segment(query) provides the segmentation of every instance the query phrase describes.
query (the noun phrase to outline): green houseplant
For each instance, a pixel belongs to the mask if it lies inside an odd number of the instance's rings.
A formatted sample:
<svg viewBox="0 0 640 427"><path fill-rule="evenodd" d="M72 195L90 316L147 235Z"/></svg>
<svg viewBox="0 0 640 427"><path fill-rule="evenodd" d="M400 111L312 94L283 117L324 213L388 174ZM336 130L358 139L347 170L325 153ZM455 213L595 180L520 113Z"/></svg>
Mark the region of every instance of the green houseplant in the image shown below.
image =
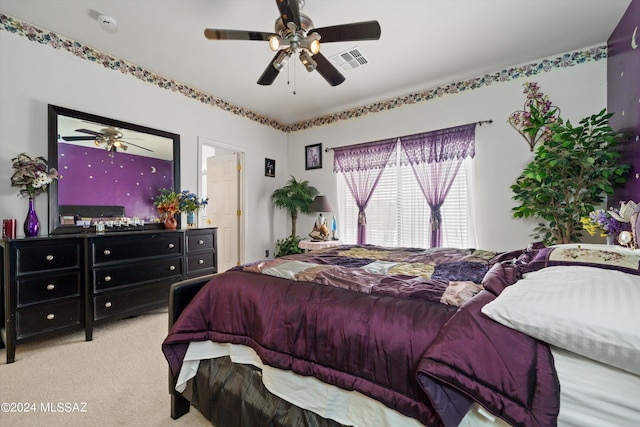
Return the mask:
<svg viewBox="0 0 640 427"><path fill-rule="evenodd" d="M296 224L299 213L310 214L309 207L314 198L318 194L318 190L314 187L309 185L308 181L299 181L292 176L285 186L273 192L271 198L272 202L276 207L289 213L291 220L291 235L285 239L281 239L276 242L276 257L303 252L298 245L301 239L296 232Z"/></svg>
<svg viewBox="0 0 640 427"><path fill-rule="evenodd" d="M598 113L582 119L577 126L573 126L570 121L565 121L560 118L548 125L550 137L542 141L536 150L534 159L529 163L511 188L514 193L513 199L521 204L513 209L515 218L533 217L540 220L532 236L537 239L541 238L545 244L558 244L578 241L582 229L581 218L594 211L594 206L603 202L605 194L612 194L614 186L625 182L630 165L618 163L619 153L614 149L623 135L613 130L609 125L610 114L604 109Z"/></svg>

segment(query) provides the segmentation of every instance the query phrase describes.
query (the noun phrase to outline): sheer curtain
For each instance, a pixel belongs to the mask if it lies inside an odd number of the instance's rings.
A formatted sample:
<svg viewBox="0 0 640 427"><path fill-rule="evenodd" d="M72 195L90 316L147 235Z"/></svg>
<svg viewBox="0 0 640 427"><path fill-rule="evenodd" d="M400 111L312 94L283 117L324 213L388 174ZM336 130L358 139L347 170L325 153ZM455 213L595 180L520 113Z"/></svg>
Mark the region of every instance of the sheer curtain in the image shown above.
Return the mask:
<svg viewBox="0 0 640 427"><path fill-rule="evenodd" d="M430 209L430 220L431 238L430 247L440 247L442 243L442 221L440 209L463 162L466 157L474 157L475 153L475 124L466 125L430 132L401 137L400 142L402 150L401 165L411 164L412 169Z"/></svg>
<svg viewBox="0 0 640 427"><path fill-rule="evenodd" d="M384 169L388 164L395 165L395 156L392 156L396 149L398 138L390 139L338 148L334 148L334 172L343 174L348 187L356 202L358 209L358 223L357 244L366 244L366 208Z"/></svg>

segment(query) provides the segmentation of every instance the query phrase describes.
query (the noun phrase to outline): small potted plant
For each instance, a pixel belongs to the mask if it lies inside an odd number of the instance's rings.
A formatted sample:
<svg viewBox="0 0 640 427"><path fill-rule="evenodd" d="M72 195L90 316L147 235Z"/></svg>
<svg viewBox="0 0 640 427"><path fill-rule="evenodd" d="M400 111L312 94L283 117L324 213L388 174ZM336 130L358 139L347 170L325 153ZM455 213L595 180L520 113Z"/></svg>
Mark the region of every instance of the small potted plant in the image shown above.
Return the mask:
<svg viewBox="0 0 640 427"><path fill-rule="evenodd" d="M160 214L160 218L166 229L177 229L177 221L175 217L176 214L181 212L180 207L180 193L176 193L174 190L162 188L159 195L157 195L154 201L154 205Z"/></svg>
<svg viewBox="0 0 640 427"><path fill-rule="evenodd" d="M188 227L195 227L195 213L206 206L208 202L208 198L204 198L200 199L196 194L191 192L188 190L183 190L179 195L179 205L180 211L186 213L187 217L187 223Z"/></svg>

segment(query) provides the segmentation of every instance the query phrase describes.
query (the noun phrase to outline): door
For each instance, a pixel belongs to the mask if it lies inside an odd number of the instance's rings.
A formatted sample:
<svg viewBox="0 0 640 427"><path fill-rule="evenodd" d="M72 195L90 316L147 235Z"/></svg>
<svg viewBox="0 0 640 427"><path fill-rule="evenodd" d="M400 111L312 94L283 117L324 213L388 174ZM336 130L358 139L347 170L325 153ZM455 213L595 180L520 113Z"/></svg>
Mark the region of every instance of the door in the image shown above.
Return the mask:
<svg viewBox="0 0 640 427"><path fill-rule="evenodd" d="M239 243L240 215L239 201L240 197L240 162L238 153L221 153L207 159L207 196L209 200L207 208L207 218L212 226L218 227L217 241L218 253L218 271L223 272L240 263Z"/></svg>

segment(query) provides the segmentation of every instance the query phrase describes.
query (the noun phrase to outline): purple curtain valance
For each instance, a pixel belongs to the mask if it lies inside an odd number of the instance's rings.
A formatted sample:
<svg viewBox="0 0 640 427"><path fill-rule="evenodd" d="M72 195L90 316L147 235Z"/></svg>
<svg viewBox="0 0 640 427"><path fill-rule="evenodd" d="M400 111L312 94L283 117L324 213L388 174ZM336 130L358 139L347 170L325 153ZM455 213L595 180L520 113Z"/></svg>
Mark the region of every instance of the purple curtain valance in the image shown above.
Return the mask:
<svg viewBox="0 0 640 427"><path fill-rule="evenodd" d="M336 148L334 148L334 172L342 172L365 171L369 170L382 169L388 165L393 167L396 163L395 156L392 156L396 148L398 138L393 138L385 140Z"/></svg>
<svg viewBox="0 0 640 427"><path fill-rule="evenodd" d="M402 145L401 165L440 162L456 159L461 160L467 157L475 157L475 131L476 123L472 124L464 125L445 129L400 137L401 147Z"/></svg>

